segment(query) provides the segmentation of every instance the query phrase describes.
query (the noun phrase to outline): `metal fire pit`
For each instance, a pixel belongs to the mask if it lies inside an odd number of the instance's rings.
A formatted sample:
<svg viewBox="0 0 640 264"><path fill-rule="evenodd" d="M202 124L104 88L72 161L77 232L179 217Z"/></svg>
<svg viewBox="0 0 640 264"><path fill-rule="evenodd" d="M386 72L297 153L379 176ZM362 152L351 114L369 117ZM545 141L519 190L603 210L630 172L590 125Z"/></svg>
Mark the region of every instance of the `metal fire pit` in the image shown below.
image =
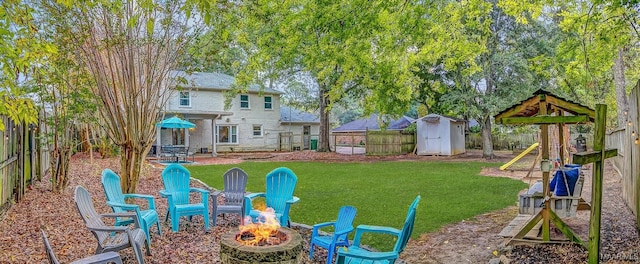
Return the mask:
<svg viewBox="0 0 640 264"><path fill-rule="evenodd" d="M286 240L277 245L253 246L243 245L235 239L239 235L239 231L234 230L223 235L220 244L220 253L221 263L226 264L272 263L285 264L298 264L302 263L302 256L300 253L302 250L302 238L297 232L289 228L282 227L277 230L283 234L280 234L286 236Z"/></svg>

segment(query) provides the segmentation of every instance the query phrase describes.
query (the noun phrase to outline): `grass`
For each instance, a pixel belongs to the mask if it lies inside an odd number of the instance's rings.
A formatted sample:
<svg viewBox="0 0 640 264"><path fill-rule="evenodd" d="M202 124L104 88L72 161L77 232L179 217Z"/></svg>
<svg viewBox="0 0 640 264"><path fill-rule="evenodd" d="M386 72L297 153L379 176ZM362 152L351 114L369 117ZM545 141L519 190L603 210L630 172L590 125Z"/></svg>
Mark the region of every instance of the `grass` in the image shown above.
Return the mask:
<svg viewBox="0 0 640 264"><path fill-rule="evenodd" d="M347 163L305 162L247 162L240 164L193 166L188 167L194 177L200 179L212 188L223 189L222 175L227 169L238 166L249 174L247 192L264 192L265 175L273 169L283 166L292 169L298 177L298 184L294 193L302 200L292 206L290 214L292 221L309 225L336 219L339 207L343 205L351 205L357 208L357 215L354 225L365 224L387 226L401 228L404 222L408 207L417 195L422 196L417 212L416 221L412 237L417 238L424 233L435 231L446 224L458 222L486 212L503 208L516 203L518 191L526 187L523 182L506 178L478 176L482 167L494 167L500 164L477 162L406 162ZM385 237L365 237L364 242L378 249L385 250L392 248L394 241Z"/></svg>

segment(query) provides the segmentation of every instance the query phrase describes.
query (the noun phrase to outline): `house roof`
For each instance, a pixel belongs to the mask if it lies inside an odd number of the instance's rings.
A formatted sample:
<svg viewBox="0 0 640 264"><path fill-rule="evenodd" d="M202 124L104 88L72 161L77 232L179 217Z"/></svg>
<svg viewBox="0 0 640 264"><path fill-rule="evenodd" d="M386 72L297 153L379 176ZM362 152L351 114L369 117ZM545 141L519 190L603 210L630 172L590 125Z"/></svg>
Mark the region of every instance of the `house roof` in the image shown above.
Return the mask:
<svg viewBox="0 0 640 264"><path fill-rule="evenodd" d="M280 106L280 121L284 123L320 123L319 116L306 112L301 111L287 106Z"/></svg>
<svg viewBox="0 0 640 264"><path fill-rule="evenodd" d="M235 81L235 77L225 74L221 73L203 72L194 72L189 74L183 71L172 71L170 74L171 77L182 77L186 79L188 83L182 86L188 87L208 89L230 90L232 85ZM261 90L260 85L256 84L251 84L248 88L248 92L261 92L269 94L282 94L282 92L272 89L266 87Z"/></svg>
<svg viewBox="0 0 640 264"><path fill-rule="evenodd" d="M527 124L576 123L594 121L595 115L595 111L587 106L565 99L548 91L539 89L530 97L506 109L494 116L496 123L509 124ZM541 109L547 114L540 114L541 104L547 107ZM563 116L552 116L552 114L559 112Z"/></svg>
<svg viewBox="0 0 640 264"><path fill-rule="evenodd" d="M369 118L365 119L359 119L345 124L332 130L332 132L352 132L357 131L376 130L380 130L380 127L378 123L378 116L375 114L371 114ZM386 129L389 130L402 130L409 126L414 120L412 117L402 116L401 118L394 120L390 122Z"/></svg>

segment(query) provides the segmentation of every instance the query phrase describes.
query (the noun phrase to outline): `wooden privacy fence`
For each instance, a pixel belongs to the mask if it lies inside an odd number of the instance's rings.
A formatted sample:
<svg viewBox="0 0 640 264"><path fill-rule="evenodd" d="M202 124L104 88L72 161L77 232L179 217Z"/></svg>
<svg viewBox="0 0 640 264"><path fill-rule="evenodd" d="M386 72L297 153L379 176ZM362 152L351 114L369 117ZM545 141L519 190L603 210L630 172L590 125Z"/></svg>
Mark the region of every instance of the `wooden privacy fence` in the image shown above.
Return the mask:
<svg viewBox="0 0 640 264"><path fill-rule="evenodd" d="M416 142L416 138L415 133L407 133L400 131L366 131L366 155L392 155L407 154L413 152Z"/></svg>
<svg viewBox="0 0 640 264"><path fill-rule="evenodd" d="M17 174L18 175L18 140L15 124L5 116L0 116L5 127L5 131L0 131L1 140L0 141L0 208L4 208L16 200L15 193L16 185L18 182Z"/></svg>
<svg viewBox="0 0 640 264"><path fill-rule="evenodd" d="M493 135L493 148L496 150L502 150L525 149L534 143L539 142L538 135L537 133L528 133L514 134L503 133L499 134ZM480 133L471 133L466 135L465 142L466 149L482 149L482 139ZM578 133L572 131L570 134L570 142L575 145L576 139L580 134L585 138L588 149L593 147L593 137L592 133Z"/></svg>
<svg viewBox="0 0 640 264"><path fill-rule="evenodd" d="M378 155L399 155L412 153L416 145L415 133L406 133L402 131L376 131L369 130L365 131L343 132L332 132L333 149L343 154L355 154Z"/></svg>
<svg viewBox="0 0 640 264"><path fill-rule="evenodd" d="M613 163L622 177L622 196L628 207L632 210L636 217L636 228L640 231L640 198L639 194L640 188L640 117L639 113L640 91L639 86L636 86L631 92L629 96L629 108L627 116L628 123L622 128L611 132L606 135L606 148L617 148L618 156L613 159Z"/></svg>
<svg viewBox="0 0 640 264"><path fill-rule="evenodd" d="M622 169L626 166L624 166L625 158L625 151L628 151L628 146L625 146L625 141L627 136L626 134L627 132L625 128L618 128L618 129L608 132L605 137L605 144L606 148L616 148L618 152L618 156L610 159L613 163L615 167L622 176L623 173ZM631 188L631 186L624 185L623 188L623 194L626 188Z"/></svg>
<svg viewBox="0 0 640 264"><path fill-rule="evenodd" d="M492 135L493 143L493 148L496 150L504 150L521 149L525 149L534 143L539 142L538 135L537 133L510 134L506 133ZM465 138L465 145L467 149L482 149L482 138L481 133L468 133Z"/></svg>
<svg viewBox="0 0 640 264"><path fill-rule="evenodd" d="M27 188L35 178L40 179L50 167L48 148L42 148L37 136L39 132L38 126L22 124L16 124L10 120L5 116L0 116L0 118L5 126L5 130L0 132L0 213L15 201L20 201L23 197Z"/></svg>

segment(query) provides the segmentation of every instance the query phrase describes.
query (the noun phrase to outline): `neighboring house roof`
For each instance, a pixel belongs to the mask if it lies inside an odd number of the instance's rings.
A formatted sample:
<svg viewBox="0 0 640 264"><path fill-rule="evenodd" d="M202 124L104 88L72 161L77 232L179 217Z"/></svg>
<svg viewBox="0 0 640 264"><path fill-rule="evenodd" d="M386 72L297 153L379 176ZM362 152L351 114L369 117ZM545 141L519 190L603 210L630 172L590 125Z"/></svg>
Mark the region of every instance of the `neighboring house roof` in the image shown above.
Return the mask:
<svg viewBox="0 0 640 264"><path fill-rule="evenodd" d="M468 119L469 125L469 127L474 127L479 126L479 125L478 121L474 119L470 119L469 121Z"/></svg>
<svg viewBox="0 0 640 264"><path fill-rule="evenodd" d="M319 116L306 112L301 111L287 106L280 106L280 121L283 123L320 123Z"/></svg>
<svg viewBox="0 0 640 264"><path fill-rule="evenodd" d="M232 85L235 81L235 77L225 74L221 73L201 72L195 72L188 74L183 71L172 71L170 74L171 77L182 77L186 79L188 83L186 84L182 84L182 86L187 87L200 88L205 89L209 89L230 90ZM261 92L269 94L282 94L282 92L273 89L267 88L261 89L260 85L255 84L251 84L248 88L248 92Z"/></svg>
<svg viewBox="0 0 640 264"><path fill-rule="evenodd" d="M369 118L356 120L345 124L332 130L332 132L352 132L370 130L380 130L380 127L378 123L378 116L375 114L371 114ZM412 117L402 116L401 118L394 120L390 122L386 129L389 130L402 130L409 126L414 120Z"/></svg>

